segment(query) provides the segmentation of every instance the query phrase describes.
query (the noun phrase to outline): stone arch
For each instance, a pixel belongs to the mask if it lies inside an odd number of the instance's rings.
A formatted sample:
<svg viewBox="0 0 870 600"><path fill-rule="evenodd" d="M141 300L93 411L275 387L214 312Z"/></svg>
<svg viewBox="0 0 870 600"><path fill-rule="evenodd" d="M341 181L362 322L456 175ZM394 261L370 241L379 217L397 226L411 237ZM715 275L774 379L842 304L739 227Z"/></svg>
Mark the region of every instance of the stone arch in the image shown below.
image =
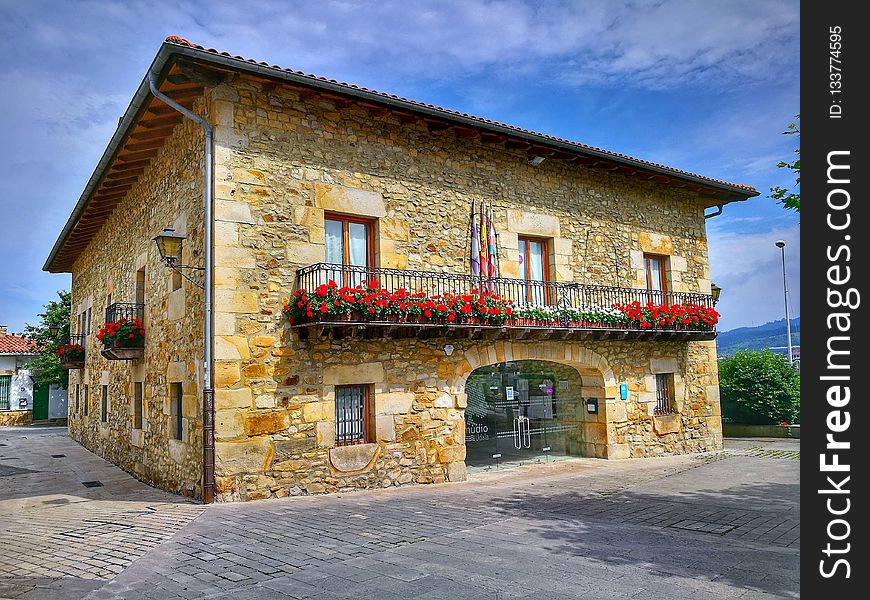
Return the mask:
<svg viewBox="0 0 870 600"><path fill-rule="evenodd" d="M464 408L467 403L465 384L472 372L479 368L510 361L536 360L552 362L572 367L581 376L584 398L594 397L599 400L598 413L584 424L584 440L587 444L586 456L611 458L627 456L614 443L614 432L611 422L620 417L615 414L621 407L624 418L624 403L618 402L618 384L611 368L605 357L580 343L563 341L522 341L500 340L475 344L457 357L449 386L458 406Z"/></svg>
<svg viewBox="0 0 870 600"><path fill-rule="evenodd" d="M468 349L460 356L450 383L451 390L455 393L463 393L465 382L472 371L480 367L515 360L545 360L567 365L576 369L582 377L597 378L601 380L601 386L605 391L605 398L616 398L617 392L616 379L606 359L598 353L577 342L551 341L541 342L532 341L528 342L504 340L478 344Z"/></svg>

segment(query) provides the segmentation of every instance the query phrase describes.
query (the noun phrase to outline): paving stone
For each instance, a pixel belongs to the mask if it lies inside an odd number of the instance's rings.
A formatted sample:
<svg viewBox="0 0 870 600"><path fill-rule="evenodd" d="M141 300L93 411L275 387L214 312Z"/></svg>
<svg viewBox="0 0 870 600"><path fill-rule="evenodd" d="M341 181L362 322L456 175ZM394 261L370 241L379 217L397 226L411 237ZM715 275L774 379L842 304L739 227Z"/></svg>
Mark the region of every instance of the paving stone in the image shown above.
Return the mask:
<svg viewBox="0 0 870 600"><path fill-rule="evenodd" d="M686 456L612 462L588 460L471 476L468 482L451 486L411 487L323 497L293 498L229 505L198 506L132 481L116 489L113 482L128 477L58 434L39 440L15 441L0 454L0 461L11 452L21 457L20 466L39 471L41 458L27 459L28 454L61 451L106 486L80 490L81 473L53 473L42 480L17 481L34 475L12 475L3 479L19 486L0 498L16 502L16 521L0 518L0 542L27 559L0 573L0 597L69 598L271 598L280 596L298 599L389 598L643 598L795 598L799 591L798 554L799 539L798 462L766 458L730 449L717 458ZM65 488L83 499L74 506L27 501L46 491L60 496ZM53 589L49 586L62 581L80 582L81 589ZM54 554L39 549L60 546Z"/></svg>

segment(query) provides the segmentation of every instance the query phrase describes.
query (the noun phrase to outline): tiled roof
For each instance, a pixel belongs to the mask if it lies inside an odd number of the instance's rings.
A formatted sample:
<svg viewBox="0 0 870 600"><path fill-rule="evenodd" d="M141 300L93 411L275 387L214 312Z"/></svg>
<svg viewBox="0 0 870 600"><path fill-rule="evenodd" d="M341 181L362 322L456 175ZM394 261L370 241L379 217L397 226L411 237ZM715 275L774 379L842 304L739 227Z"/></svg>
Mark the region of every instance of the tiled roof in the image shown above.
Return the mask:
<svg viewBox="0 0 870 600"><path fill-rule="evenodd" d="M326 82L352 90L366 92L391 100L397 100L405 103L440 112L446 116L453 116L477 122L483 125L495 126L565 144L575 146L579 151L586 150L611 156L617 159L623 159L679 174L709 181L716 184L725 185L745 190L754 196L758 193L753 186L729 182L704 176L623 154L565 139L506 124L461 112L379 91L279 66L199 45L177 36L168 36L165 41L171 44L192 48L227 58L235 59L271 69L279 70L316 81Z"/></svg>
<svg viewBox="0 0 870 600"><path fill-rule="evenodd" d="M7 335L0 337L0 354L14 354L18 355L27 354L37 354L38 352L33 341L16 335Z"/></svg>

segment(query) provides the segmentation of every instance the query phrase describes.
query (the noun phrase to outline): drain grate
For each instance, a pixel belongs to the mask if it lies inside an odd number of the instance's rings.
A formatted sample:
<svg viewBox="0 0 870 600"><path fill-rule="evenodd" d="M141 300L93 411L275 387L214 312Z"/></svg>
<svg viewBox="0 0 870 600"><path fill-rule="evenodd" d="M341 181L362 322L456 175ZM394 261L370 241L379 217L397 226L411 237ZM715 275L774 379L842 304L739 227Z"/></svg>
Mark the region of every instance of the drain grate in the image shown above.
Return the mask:
<svg viewBox="0 0 870 600"><path fill-rule="evenodd" d="M67 456L64 454L55 454L50 456L53 458L64 458Z"/></svg>
<svg viewBox="0 0 870 600"><path fill-rule="evenodd" d="M86 487L90 488L99 487L103 487L103 483L100 481L87 481L81 483Z"/></svg>

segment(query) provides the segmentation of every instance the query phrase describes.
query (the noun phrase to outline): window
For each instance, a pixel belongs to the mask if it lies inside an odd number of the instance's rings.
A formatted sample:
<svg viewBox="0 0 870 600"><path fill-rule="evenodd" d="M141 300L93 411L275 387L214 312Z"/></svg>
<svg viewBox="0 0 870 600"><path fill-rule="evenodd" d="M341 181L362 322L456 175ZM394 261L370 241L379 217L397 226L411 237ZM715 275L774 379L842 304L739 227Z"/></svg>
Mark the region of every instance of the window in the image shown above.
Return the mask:
<svg viewBox="0 0 870 600"><path fill-rule="evenodd" d="M674 411L674 375L671 373L665 373L663 374L656 374L657 401L657 405L654 413L658 415L672 414Z"/></svg>
<svg viewBox="0 0 870 600"><path fill-rule="evenodd" d="M0 410L10 410L10 399L11 381L12 375L2 375L0 378Z"/></svg>
<svg viewBox="0 0 870 600"><path fill-rule="evenodd" d="M143 382L134 382L134 400L133 429L142 429L143 413Z"/></svg>
<svg viewBox="0 0 870 600"><path fill-rule="evenodd" d="M89 336L91 333L92 309L93 308L89 307L86 312L84 333Z"/></svg>
<svg viewBox="0 0 870 600"><path fill-rule="evenodd" d="M107 423L108 419L108 385L101 385L101 422Z"/></svg>
<svg viewBox="0 0 870 600"><path fill-rule="evenodd" d="M136 275L135 302L137 304L144 305L145 301L145 284L146 286L145 270L144 268L137 270Z"/></svg>
<svg viewBox="0 0 870 600"><path fill-rule="evenodd" d="M519 253L518 258L520 270L520 278L525 281L524 288L524 301L529 304L546 305L549 296L546 283L549 279L548 248L547 240L523 237L519 237L518 242Z"/></svg>
<svg viewBox="0 0 870 600"><path fill-rule="evenodd" d="M183 391L181 383L170 383L170 390L171 413L172 423L172 431L174 439L181 440L183 437Z"/></svg>
<svg viewBox="0 0 870 600"><path fill-rule="evenodd" d="M89 411L89 385L85 383L84 388L84 399L83 397L84 405L84 415L88 417Z"/></svg>
<svg viewBox="0 0 870 600"><path fill-rule="evenodd" d="M336 432L336 446L359 444L373 441L370 413L370 385L348 385L335 387Z"/></svg>
<svg viewBox="0 0 870 600"><path fill-rule="evenodd" d="M76 383L75 390L75 412L77 415L80 411L80 385Z"/></svg>
<svg viewBox="0 0 870 600"><path fill-rule="evenodd" d="M666 265L666 257L657 255L644 254L644 264L646 275L646 284L647 290L658 293L649 294L651 301L660 303L664 301L664 296L667 290L665 275Z"/></svg>
<svg viewBox="0 0 870 600"><path fill-rule="evenodd" d="M327 215L325 219L325 226L326 262L332 264L366 268L373 266L372 221L346 216ZM333 279L341 279L345 285L355 286L366 279L366 273L346 270L340 276Z"/></svg>

